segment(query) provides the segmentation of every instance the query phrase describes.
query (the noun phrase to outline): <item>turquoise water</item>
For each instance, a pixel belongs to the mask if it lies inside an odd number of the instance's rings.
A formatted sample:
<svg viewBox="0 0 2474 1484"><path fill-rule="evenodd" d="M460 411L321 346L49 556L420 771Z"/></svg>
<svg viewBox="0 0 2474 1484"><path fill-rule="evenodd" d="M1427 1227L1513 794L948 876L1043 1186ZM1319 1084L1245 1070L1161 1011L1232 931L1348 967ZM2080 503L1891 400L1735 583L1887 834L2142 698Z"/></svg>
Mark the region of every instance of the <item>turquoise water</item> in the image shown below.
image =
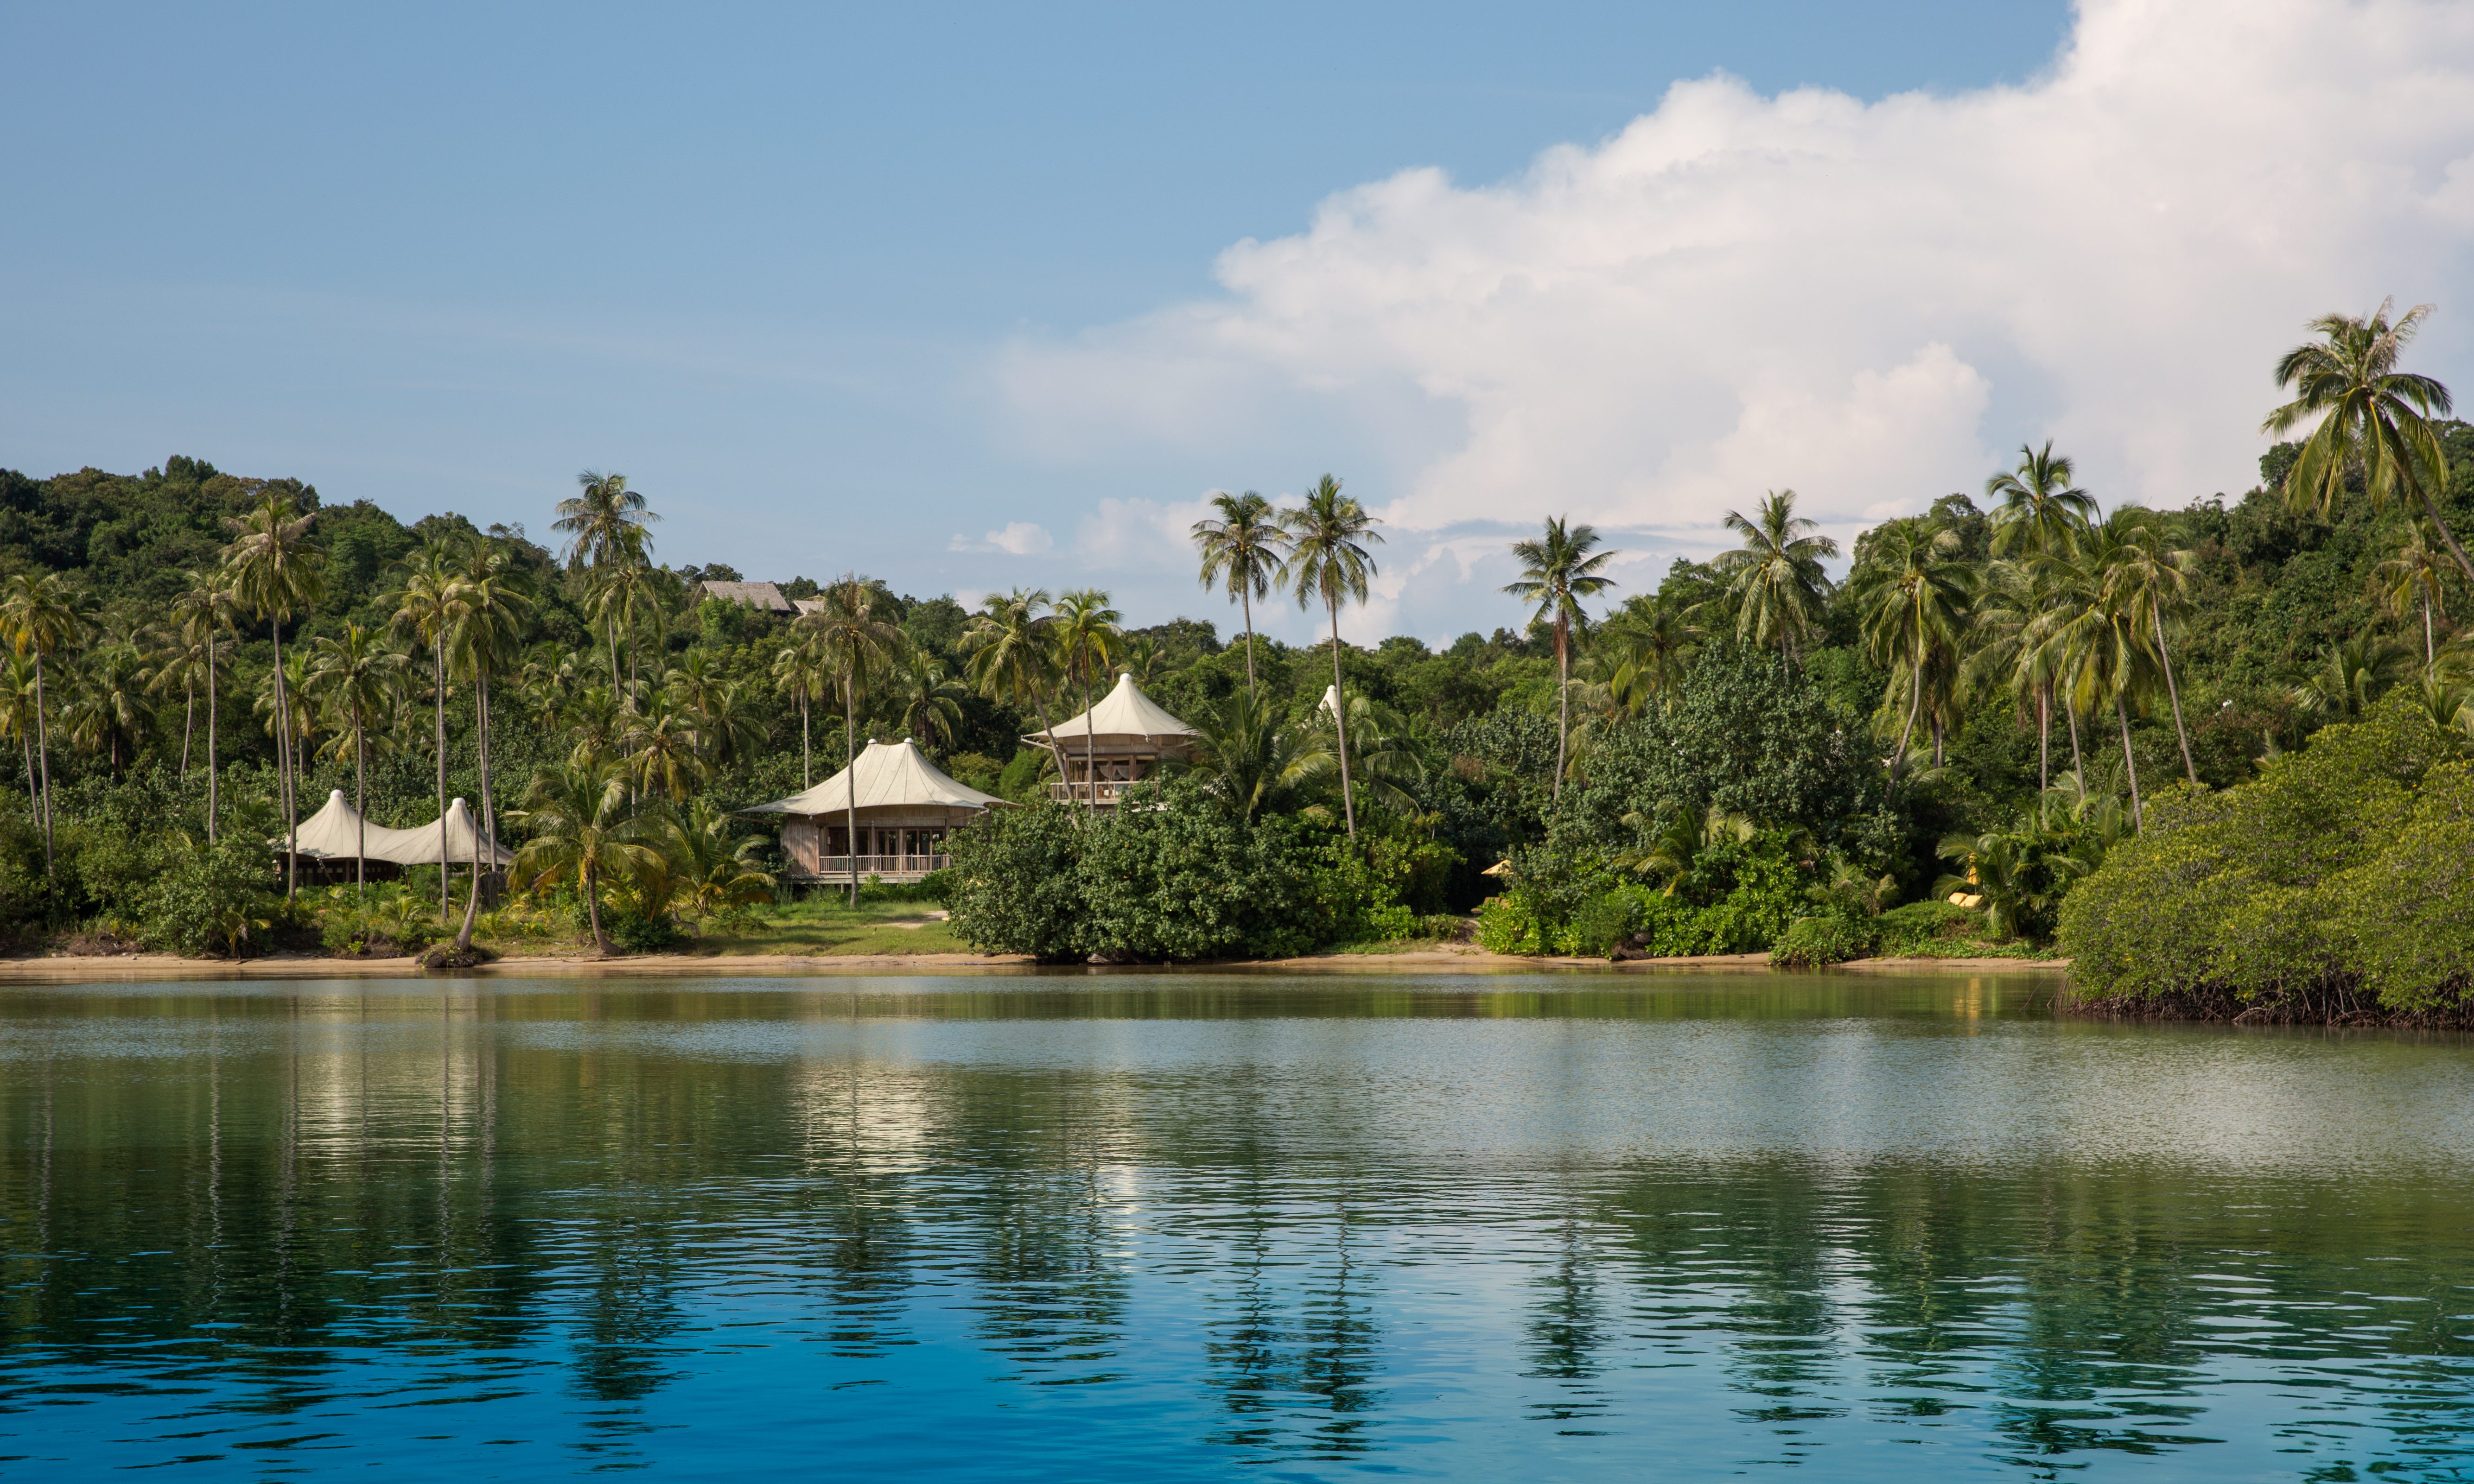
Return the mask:
<svg viewBox="0 0 2474 1484"><path fill-rule="evenodd" d="M1793 1472L1826 1479L2457 1479L2474 1477L2474 1043L2458 1037L2127 1027L2054 1019L2043 978L1108 975L1060 977L140 985L0 988L0 1472L21 1477L539 1477L630 1469L668 1477L1686 1479Z"/></svg>

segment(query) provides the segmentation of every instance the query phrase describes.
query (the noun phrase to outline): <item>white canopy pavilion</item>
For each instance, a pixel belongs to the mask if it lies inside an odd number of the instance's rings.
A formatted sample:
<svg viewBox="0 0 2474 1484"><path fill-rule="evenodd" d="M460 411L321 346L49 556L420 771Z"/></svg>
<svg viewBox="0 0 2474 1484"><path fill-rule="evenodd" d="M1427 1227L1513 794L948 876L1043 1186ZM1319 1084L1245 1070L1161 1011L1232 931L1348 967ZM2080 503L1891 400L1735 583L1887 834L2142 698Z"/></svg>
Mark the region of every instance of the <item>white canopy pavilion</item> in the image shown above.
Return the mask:
<svg viewBox="0 0 2474 1484"><path fill-rule="evenodd" d="M950 832L1004 801L962 785L937 769L910 739L891 743L870 742L852 765L802 793L740 812L788 816L780 839L793 879L823 880L873 875L886 881L913 881L949 864L944 843ZM851 831L855 811L858 848L854 861Z"/></svg>
<svg viewBox="0 0 2474 1484"><path fill-rule="evenodd" d="M333 790L326 805L298 826L297 836L298 854L327 864L348 864L355 859L397 866L440 864L442 849L441 826L437 820L405 830L366 823L346 800L342 790ZM444 850L449 865L469 868L476 858L475 824L464 799L453 799L445 817ZM502 869L512 862L513 852L500 843L485 843L478 855L490 869ZM279 835L270 843L280 850L286 841Z"/></svg>
<svg viewBox="0 0 2474 1484"><path fill-rule="evenodd" d="M1121 672L1110 693L1088 710L1022 740L1036 746L1055 749L1064 771L1063 780L1050 784L1051 796L1056 800L1113 807L1129 786L1156 776L1164 757L1191 758L1199 732L1155 704L1135 685L1129 674Z"/></svg>

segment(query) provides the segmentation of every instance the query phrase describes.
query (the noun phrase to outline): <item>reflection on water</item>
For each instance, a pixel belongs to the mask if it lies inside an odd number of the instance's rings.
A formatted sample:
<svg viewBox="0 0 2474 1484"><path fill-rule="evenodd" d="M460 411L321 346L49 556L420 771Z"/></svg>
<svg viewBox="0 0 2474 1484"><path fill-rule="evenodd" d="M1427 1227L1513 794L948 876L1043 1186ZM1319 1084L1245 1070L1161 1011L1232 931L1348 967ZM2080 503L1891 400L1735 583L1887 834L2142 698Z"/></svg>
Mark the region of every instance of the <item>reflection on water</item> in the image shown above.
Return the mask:
<svg viewBox="0 0 2474 1484"><path fill-rule="evenodd" d="M1342 1477L1368 1471L1546 1479L1728 1474L1796 1462L1826 1476L2462 1478L2474 1473L2474 1053L2462 1038L2137 1028L2052 1020L2030 978L1282 979L1238 974L1006 979L127 986L0 991L0 1472L61 1478L151 1464L198 1474L535 1475L604 1469L1009 1478Z"/></svg>

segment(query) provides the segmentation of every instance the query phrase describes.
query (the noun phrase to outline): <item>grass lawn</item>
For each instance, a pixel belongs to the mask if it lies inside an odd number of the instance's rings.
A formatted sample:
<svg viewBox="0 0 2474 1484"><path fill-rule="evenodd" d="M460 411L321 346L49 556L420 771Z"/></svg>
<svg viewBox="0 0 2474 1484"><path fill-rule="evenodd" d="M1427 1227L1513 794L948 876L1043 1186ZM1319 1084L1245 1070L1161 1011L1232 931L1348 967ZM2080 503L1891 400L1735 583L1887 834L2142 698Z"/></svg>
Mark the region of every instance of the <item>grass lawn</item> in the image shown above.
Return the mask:
<svg viewBox="0 0 2474 1484"><path fill-rule="evenodd" d="M818 895L789 905L764 907L757 913L764 926L735 934L714 932L682 950L692 953L747 954L891 955L970 952L970 947L953 935L940 916L943 910L932 901L862 901L854 909L841 898Z"/></svg>

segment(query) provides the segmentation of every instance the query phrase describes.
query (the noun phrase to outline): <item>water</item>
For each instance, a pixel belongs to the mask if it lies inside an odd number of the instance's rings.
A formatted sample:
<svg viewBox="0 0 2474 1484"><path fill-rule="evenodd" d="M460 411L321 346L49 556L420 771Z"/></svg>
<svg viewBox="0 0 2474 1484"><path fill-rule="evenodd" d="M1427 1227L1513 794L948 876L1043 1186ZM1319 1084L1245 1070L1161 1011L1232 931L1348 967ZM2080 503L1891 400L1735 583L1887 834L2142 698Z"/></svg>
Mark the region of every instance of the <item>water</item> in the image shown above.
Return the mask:
<svg viewBox="0 0 2474 1484"><path fill-rule="evenodd" d="M638 1468L665 1477L821 1475L950 1479L1703 1478L1796 1469L1814 1478L2474 1478L2474 1050L2464 1038L2093 1025L2051 1018L2041 978L1541 977L1119 976L14 987L0 1000L0 1473L53 1480L160 1465L162 1476L539 1477Z"/></svg>

